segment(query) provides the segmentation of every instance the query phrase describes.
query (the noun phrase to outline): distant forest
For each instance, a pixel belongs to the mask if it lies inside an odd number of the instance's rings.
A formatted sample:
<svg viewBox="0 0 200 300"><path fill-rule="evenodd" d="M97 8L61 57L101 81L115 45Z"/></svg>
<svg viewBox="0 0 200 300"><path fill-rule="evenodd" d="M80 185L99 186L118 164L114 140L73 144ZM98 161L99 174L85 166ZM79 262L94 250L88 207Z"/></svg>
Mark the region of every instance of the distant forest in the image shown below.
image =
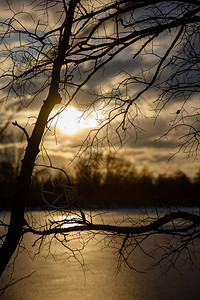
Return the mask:
<svg viewBox="0 0 200 300"><path fill-rule="evenodd" d="M87 157L81 158L75 166L71 175L66 171L70 179L70 184L62 172L55 173L53 177L49 175L48 169L40 169L35 173L31 190L29 196L29 207L33 209L38 208L46 209L49 202L53 206L65 205L69 202L72 206L75 204L82 208L123 208L146 207L157 206L155 207L172 206L199 206L200 176L200 171L192 178L188 177L186 174L179 170L171 174L161 174L154 176L146 167L139 171L128 161L121 157L106 155L97 155L92 161ZM8 161L0 161L0 203L1 209L6 209L10 207L10 199L11 195L16 183L16 170Z"/></svg>

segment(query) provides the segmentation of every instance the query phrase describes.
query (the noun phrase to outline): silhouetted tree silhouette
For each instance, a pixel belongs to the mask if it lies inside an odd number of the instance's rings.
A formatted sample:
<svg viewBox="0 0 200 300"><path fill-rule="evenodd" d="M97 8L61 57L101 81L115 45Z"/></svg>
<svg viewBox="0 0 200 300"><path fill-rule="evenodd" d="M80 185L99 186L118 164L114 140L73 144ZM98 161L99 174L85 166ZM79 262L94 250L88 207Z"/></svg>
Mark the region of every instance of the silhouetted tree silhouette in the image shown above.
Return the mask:
<svg viewBox="0 0 200 300"><path fill-rule="evenodd" d="M43 240L45 236L61 234L61 242L67 241L66 236L69 232L81 231L102 232L123 235L123 242L119 252L121 259L127 262L127 257L128 244L133 249L152 233L177 235L183 251L186 247L186 243L199 237L200 216L180 211L169 213L163 216L157 216L156 220L149 219L149 223L140 221L136 226L114 226L102 224L94 224L87 219L83 211L79 208L80 217L76 222L83 226L62 227L69 220L47 224L45 229L34 228L24 217L24 212L26 207L36 160L44 142L45 134L49 129L50 115L55 106L62 103L63 106L58 114L76 98L78 94L87 90L87 86L97 75L101 86L100 72L109 67L109 63L117 59L119 54L126 56L130 51L134 69L139 66L136 72L128 72L119 66L114 84L107 90L102 87L99 92L94 92L94 100L89 104L88 109L101 109L105 117L97 130L91 131L79 151L84 152L89 148L93 156L93 149L97 152L106 145L112 147L115 133L122 141L122 136L131 126L137 134L140 129L135 121L141 110L142 100L146 93L154 92L159 88L157 95L157 113L164 109L168 102L174 99L180 99L179 115L174 111L174 119L169 129L168 134L174 129L185 125L185 130L180 147L192 154L197 154L199 147L199 113L197 108L191 112L186 112L186 103L190 96L199 93L198 77L199 73L199 55L198 51L200 11L199 1L175 1L143 0L139 1L121 0L116 1L48 0L34 0L28 8L16 14L10 5L11 16L1 22L1 28L0 37L3 59L0 78L3 95L3 102L15 97L25 105L34 101L42 101L41 107L33 129L30 133L22 126L15 122L15 126L22 130L27 140L27 145L17 181L17 186L12 201L11 218L6 235L2 235L2 245L0 251L0 274L3 272L21 239L25 233L33 233ZM179 253L180 249L176 243L177 248L172 248L168 251ZM27 17L34 28L24 22ZM166 47L162 47L163 39L167 41ZM35 13L35 20L31 14L31 10ZM116 175L115 180L119 180L120 174ZM89 176L94 176L88 168ZM175 220L180 220L177 228ZM165 224L171 225L164 229Z"/></svg>

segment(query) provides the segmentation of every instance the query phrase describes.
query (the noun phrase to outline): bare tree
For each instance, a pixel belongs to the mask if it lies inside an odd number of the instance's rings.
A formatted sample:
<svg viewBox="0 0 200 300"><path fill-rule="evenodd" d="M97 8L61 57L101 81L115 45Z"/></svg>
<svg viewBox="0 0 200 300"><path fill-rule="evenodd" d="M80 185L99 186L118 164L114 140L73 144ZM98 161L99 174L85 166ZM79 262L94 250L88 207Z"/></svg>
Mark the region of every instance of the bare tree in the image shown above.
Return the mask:
<svg viewBox="0 0 200 300"><path fill-rule="evenodd" d="M199 92L199 55L198 48L199 40L200 4L199 0L187 1L162 1L156 0L140 1L120 0L116 1L48 0L36 0L26 4L19 13L9 6L10 16L1 22L0 36L2 48L1 85L2 101L9 101L14 98L25 106L34 101L42 102L33 130L29 132L25 127L15 122L27 139L27 145L18 178L16 190L12 200L11 218L7 233L1 237L2 245L0 252L0 273L3 272L24 234L34 233L41 242L48 235L52 235L67 247L66 235L70 232L105 232L122 237L122 243L119 249L120 259L128 263L129 254L149 236L153 234L167 234L179 238L180 244L175 248L168 249L168 256L172 255L172 262L194 240L199 238L200 216L180 211L161 216L157 215L155 220L149 219L130 226L117 226L93 223L78 206L79 218L74 221L82 226L63 227L70 220L52 221L40 230L31 225L24 215L36 160L44 144L45 135L49 129L52 111L57 104L62 104L59 115L73 100L77 100L80 93L88 93L89 102L85 114L92 109L101 111L104 119L100 121L99 128L90 132L80 149L80 153L90 149L91 155L106 146L112 146L112 134L116 133L121 143L125 133L132 127L137 135L139 129L136 120L143 112L142 108L147 93L155 93L154 103L157 117L173 99L179 99L180 103L178 110L174 112L175 117L168 132L183 125L188 131L182 136L183 142L181 146L186 151L197 154L199 147L199 108L194 106L193 111L186 111L188 101ZM130 56L130 66L123 69L118 60L119 55ZM113 78L108 86L104 87L103 72ZM99 88L93 91L90 85L97 76L99 80ZM116 62L114 74L109 73L109 67L112 62Z"/></svg>

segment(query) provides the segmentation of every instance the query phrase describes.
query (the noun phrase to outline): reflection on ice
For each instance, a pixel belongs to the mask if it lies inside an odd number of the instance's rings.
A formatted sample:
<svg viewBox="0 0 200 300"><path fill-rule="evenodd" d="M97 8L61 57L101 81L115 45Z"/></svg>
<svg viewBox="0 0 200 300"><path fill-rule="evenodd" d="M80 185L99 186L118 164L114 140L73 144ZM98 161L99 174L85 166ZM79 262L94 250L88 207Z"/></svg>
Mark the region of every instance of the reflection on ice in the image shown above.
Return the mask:
<svg viewBox="0 0 200 300"><path fill-rule="evenodd" d="M61 215L63 216L59 216L57 220L58 220L58 222L62 224L61 227L62 228L67 228L75 226L79 226L81 225L80 222L82 220L80 216L76 215L67 215L69 216Z"/></svg>

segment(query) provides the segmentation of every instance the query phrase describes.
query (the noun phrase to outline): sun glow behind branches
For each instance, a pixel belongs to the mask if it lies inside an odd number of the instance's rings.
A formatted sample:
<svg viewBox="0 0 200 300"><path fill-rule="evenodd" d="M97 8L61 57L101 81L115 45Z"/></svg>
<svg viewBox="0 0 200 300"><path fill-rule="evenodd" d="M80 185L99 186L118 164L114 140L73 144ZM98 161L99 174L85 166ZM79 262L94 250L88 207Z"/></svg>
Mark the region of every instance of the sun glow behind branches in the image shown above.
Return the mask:
<svg viewBox="0 0 200 300"><path fill-rule="evenodd" d="M55 125L64 133L71 135L75 134L84 129L97 127L98 125L98 121L97 117L95 113L91 113L90 115L85 116L84 117L83 112L79 111L73 107L69 106L66 108L53 120L52 125ZM52 112L55 114L54 115L59 112L59 110Z"/></svg>

